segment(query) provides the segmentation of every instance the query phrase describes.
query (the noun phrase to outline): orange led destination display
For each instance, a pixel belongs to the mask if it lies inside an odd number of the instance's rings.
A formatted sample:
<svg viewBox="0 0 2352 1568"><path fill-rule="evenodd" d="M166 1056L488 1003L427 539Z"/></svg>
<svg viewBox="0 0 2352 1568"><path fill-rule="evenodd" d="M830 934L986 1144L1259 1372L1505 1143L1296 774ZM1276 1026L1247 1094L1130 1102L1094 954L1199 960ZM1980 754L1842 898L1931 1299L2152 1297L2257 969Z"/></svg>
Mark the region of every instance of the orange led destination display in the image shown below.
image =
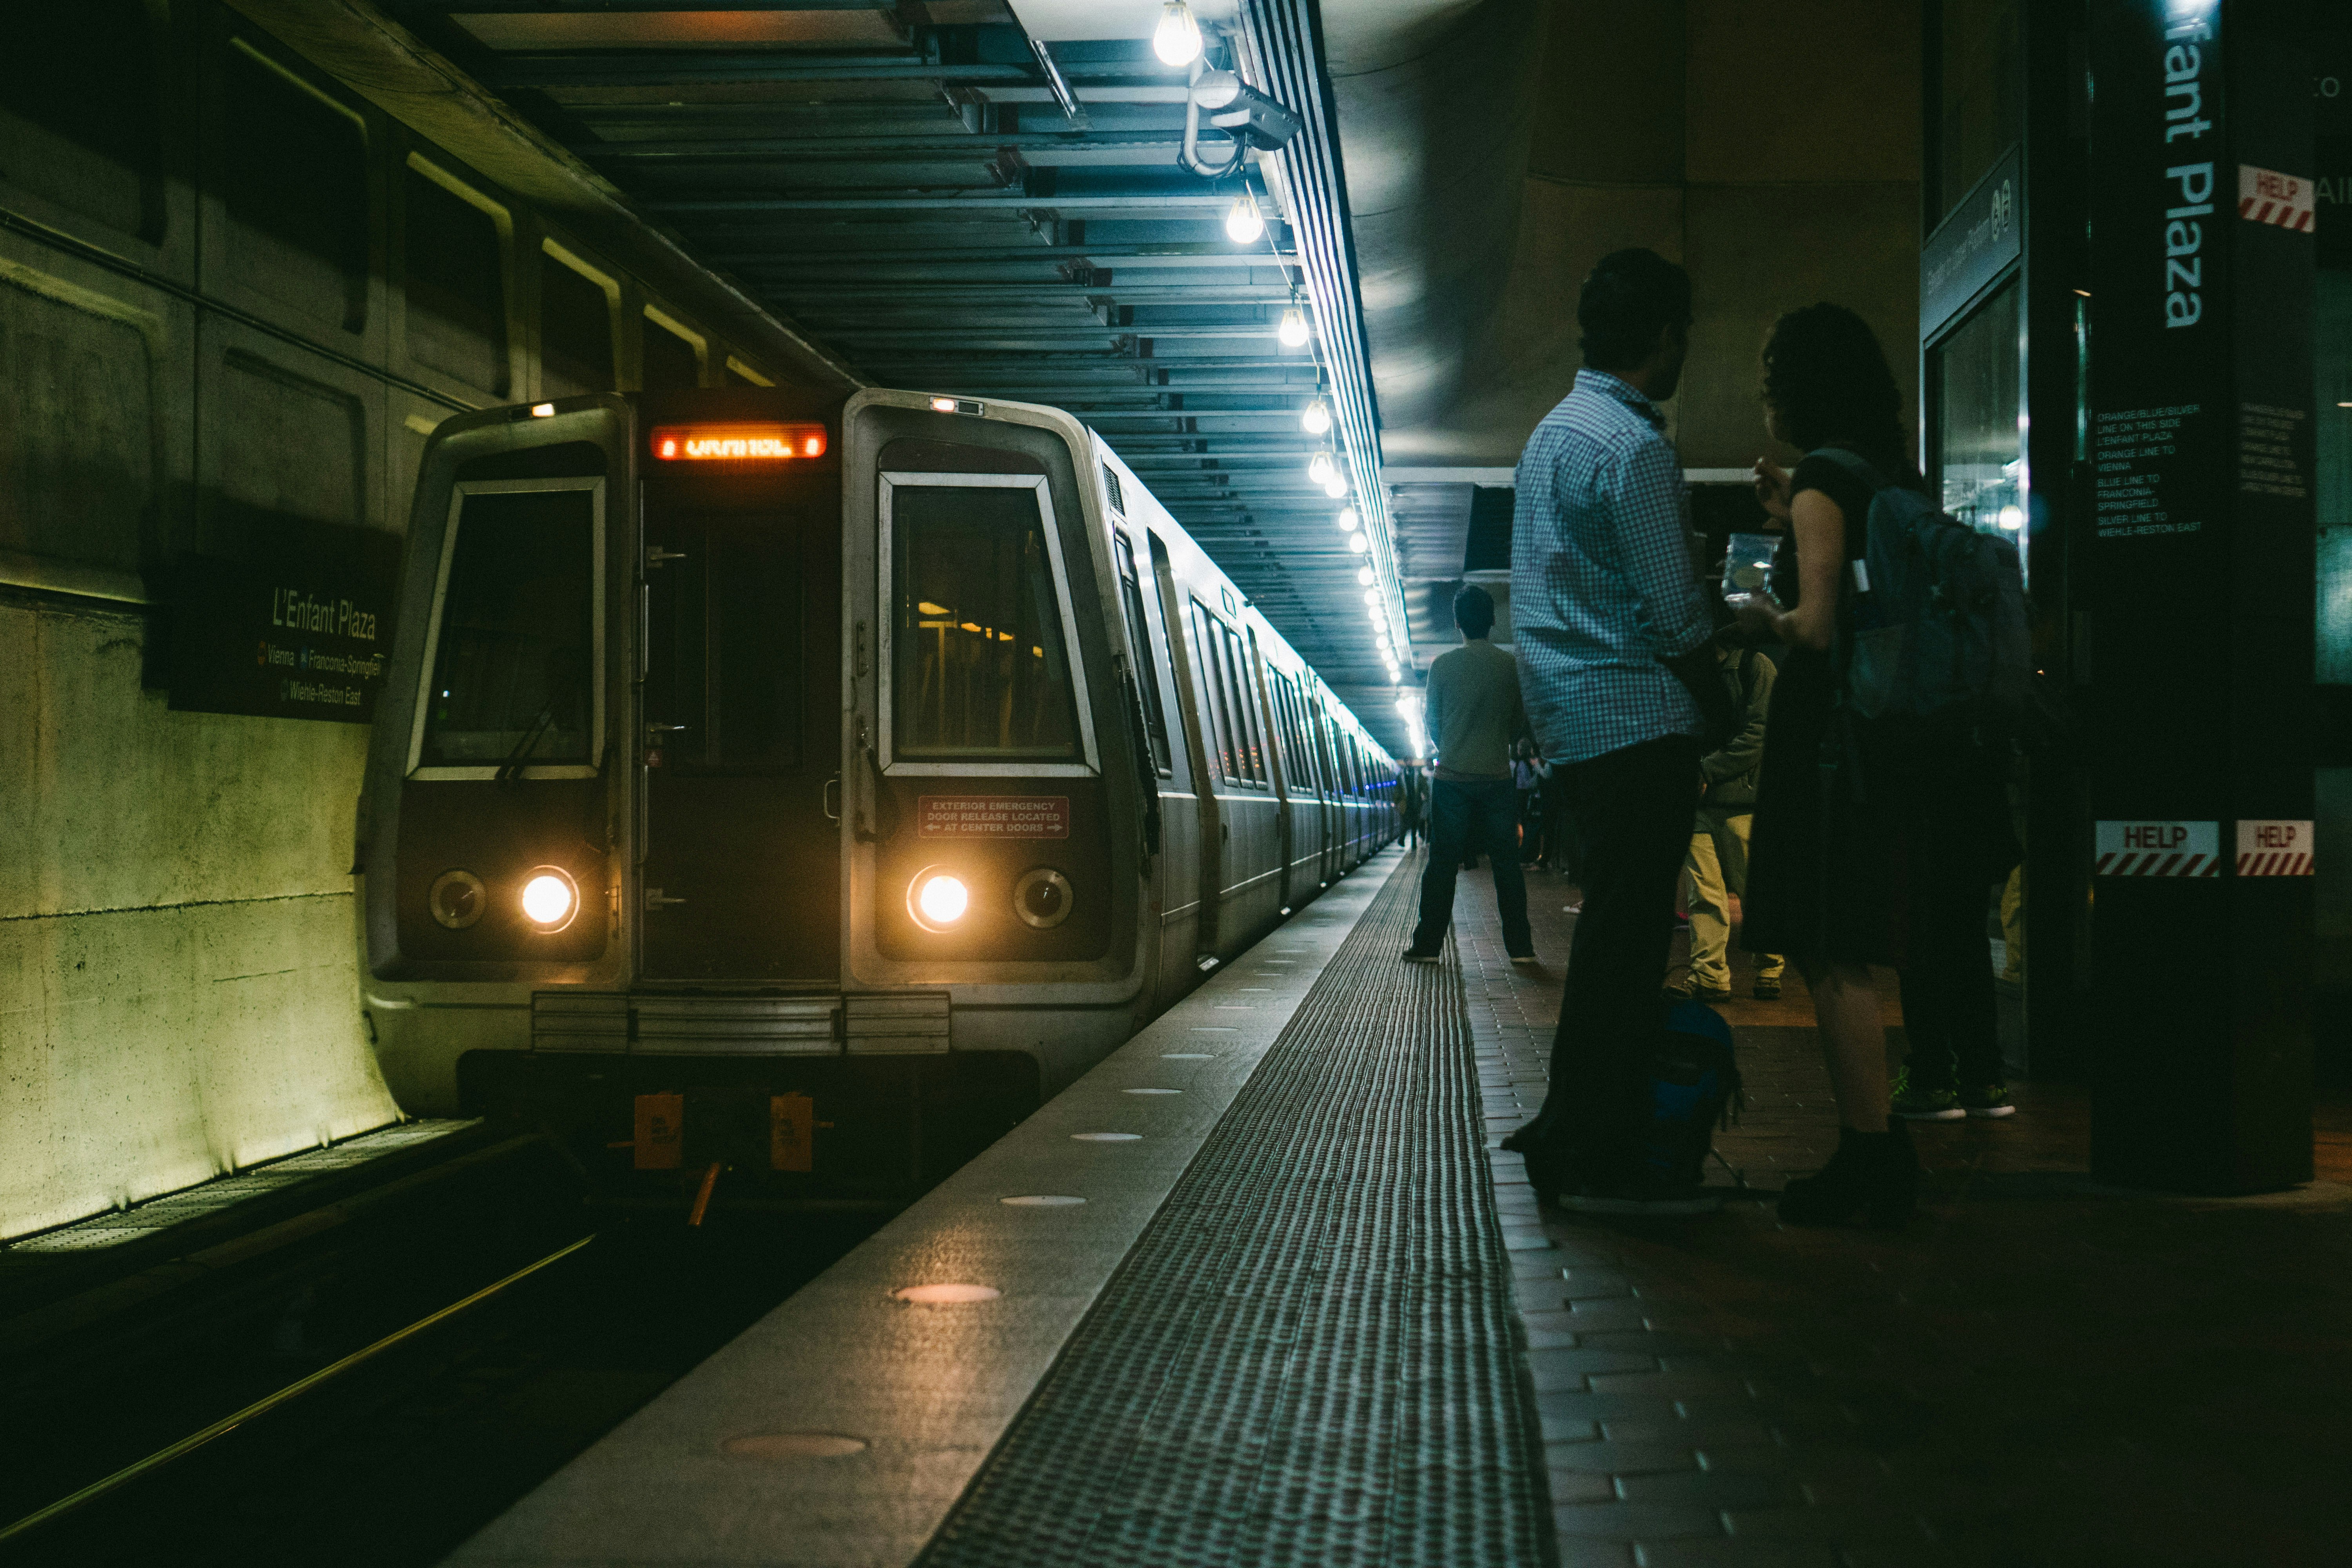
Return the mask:
<svg viewBox="0 0 2352 1568"><path fill-rule="evenodd" d="M826 431L821 424L730 423L702 425L656 426L652 434L652 451L657 458L668 461L770 461L822 457L826 449Z"/></svg>

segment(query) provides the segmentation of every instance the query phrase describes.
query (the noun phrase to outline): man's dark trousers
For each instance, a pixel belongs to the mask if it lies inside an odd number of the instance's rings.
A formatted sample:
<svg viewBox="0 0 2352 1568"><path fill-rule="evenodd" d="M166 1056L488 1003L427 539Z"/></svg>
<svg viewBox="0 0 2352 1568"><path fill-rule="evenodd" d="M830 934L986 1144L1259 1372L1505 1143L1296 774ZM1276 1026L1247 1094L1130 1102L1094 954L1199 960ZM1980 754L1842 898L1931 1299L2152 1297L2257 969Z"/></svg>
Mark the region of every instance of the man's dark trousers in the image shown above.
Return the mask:
<svg viewBox="0 0 2352 1568"><path fill-rule="evenodd" d="M1691 737L1670 735L1565 766L1555 764L1554 781L1563 786L1582 842L1582 910L1575 927L1546 1101L1524 1141L1573 1161L1581 1174L1629 1174L1646 1121L1651 1050L1662 1025L1662 990L1670 950L1675 891L1689 839L1699 780L1700 745Z"/></svg>
<svg viewBox="0 0 2352 1568"><path fill-rule="evenodd" d="M1507 952L1516 955L1532 952L1524 879L1518 864L1517 791L1508 776L1488 781L1434 780L1432 789L1429 858L1422 885L1419 922L1412 942L1416 950L1433 952L1442 943L1450 922L1460 865L1469 855L1482 851L1489 857Z"/></svg>

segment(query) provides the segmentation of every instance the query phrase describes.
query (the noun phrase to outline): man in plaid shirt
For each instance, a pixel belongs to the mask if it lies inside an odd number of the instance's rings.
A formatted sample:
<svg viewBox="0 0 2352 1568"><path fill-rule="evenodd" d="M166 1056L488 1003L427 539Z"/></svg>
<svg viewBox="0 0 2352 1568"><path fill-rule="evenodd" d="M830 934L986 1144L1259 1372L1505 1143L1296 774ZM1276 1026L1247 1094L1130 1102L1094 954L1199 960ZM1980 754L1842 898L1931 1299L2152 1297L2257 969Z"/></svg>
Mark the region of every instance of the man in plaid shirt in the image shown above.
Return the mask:
<svg viewBox="0 0 2352 1568"><path fill-rule="evenodd" d="M1712 1205L1701 1192L1667 1185L1641 1158L1652 1047L1658 1037L1675 886L1700 786L1701 730L1729 706L1710 650L1711 615L1694 574L1685 481L1655 403L1674 395L1687 351L1691 293L1686 273L1649 250L1637 248L1607 256L1582 286L1578 310L1586 369L1531 436L1517 469L1512 587L1514 636L1527 713L1587 845L1582 908L1574 935L1545 1106L1504 1145L1523 1153L1539 1194L1570 1207L1605 1212L1694 1213Z"/></svg>

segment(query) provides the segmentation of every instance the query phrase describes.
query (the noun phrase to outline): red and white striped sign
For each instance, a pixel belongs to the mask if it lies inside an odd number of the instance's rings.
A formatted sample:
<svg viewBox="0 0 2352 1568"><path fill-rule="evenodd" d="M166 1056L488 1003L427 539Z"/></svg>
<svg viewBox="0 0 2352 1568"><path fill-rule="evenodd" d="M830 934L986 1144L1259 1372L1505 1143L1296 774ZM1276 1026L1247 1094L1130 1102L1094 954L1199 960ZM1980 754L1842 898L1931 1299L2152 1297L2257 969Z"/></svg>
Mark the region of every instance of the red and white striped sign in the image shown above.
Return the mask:
<svg viewBox="0 0 2352 1568"><path fill-rule="evenodd" d="M2218 876L2220 866L2218 821L2097 821L2095 826L2095 876L2203 878Z"/></svg>
<svg viewBox="0 0 2352 1568"><path fill-rule="evenodd" d="M2315 182L2248 165L2240 165L2239 210L2242 217L2252 222L2273 225L2301 233L2313 233L2315 217Z"/></svg>
<svg viewBox="0 0 2352 1568"><path fill-rule="evenodd" d="M2238 821L2236 875L2242 877L2290 877L2313 875L2314 824L2308 820L2242 820Z"/></svg>

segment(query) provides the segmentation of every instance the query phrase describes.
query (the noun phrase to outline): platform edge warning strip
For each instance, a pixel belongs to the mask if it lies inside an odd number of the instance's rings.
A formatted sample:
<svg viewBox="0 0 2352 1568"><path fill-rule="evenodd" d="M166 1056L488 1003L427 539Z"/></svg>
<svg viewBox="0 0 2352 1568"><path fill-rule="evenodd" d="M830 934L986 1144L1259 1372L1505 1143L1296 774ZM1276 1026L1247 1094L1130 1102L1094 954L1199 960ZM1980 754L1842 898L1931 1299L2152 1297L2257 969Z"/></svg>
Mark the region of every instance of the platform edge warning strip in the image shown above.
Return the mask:
<svg viewBox="0 0 2352 1568"><path fill-rule="evenodd" d="M1537 1415L1517 1343L1512 1273L1489 1181L1482 1114L1459 969L1398 963L1412 925L1421 857L1404 860L1328 965L921 1556L925 1568L1048 1568L1055 1564L1335 1563L1523 1564L1555 1561Z"/></svg>

